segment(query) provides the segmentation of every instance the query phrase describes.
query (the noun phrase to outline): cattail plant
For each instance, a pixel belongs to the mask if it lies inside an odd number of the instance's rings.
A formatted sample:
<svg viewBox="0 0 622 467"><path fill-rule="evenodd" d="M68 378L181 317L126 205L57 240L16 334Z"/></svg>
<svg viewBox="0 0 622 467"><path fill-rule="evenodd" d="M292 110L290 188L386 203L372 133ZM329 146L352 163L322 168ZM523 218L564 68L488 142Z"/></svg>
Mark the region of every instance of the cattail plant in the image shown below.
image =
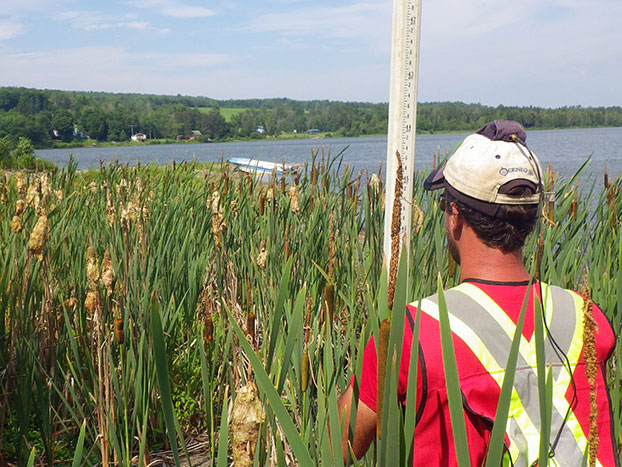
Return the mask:
<svg viewBox="0 0 622 467"><path fill-rule="evenodd" d="M590 404L588 444L589 450L589 463L590 467L594 467L596 464L599 444L598 429L598 409L595 382L599 369L596 351L595 336L597 332L597 324L593 315L593 303L586 277L582 293L584 295L583 312L583 340L585 364L585 372L590 388L590 394L589 396Z"/></svg>
<svg viewBox="0 0 622 467"><path fill-rule="evenodd" d="M221 235L226 229L226 224L220 203L220 193L216 190L212 195L211 201L212 223L212 231L214 242L217 247L222 247L222 242Z"/></svg>
<svg viewBox="0 0 622 467"><path fill-rule="evenodd" d="M118 317L114 319L114 333L116 342L119 346L123 345L124 341L123 319L123 318Z"/></svg>
<svg viewBox="0 0 622 467"><path fill-rule="evenodd" d="M291 212L295 214L300 214L299 197L297 186L294 182L289 188L290 206Z"/></svg>
<svg viewBox="0 0 622 467"><path fill-rule="evenodd" d="M104 254L102 265L102 270L101 275L102 281L106 289L109 296L113 293L114 282L115 280L115 275L110 254L107 249ZM87 268L88 271L88 265Z"/></svg>
<svg viewBox="0 0 622 467"><path fill-rule="evenodd" d="M391 253L389 265L388 304L388 309L389 317L381 322L378 340L377 373L377 438L381 440L382 434L382 423L383 407L385 388L386 368L388 353L388 346L390 331L390 318L392 313L398 267L400 243L399 237L401 226L401 205L403 189L403 168L399 152L396 152L397 163L396 172L395 188L393 204L390 236L391 240Z"/></svg>
<svg viewBox="0 0 622 467"><path fill-rule="evenodd" d="M233 465L243 467L250 467L254 466L255 450L260 426L264 418L264 414L261 402L258 396L257 388L254 382L250 381L242 387L237 390L231 417L231 425L230 430L233 436L232 443Z"/></svg>
<svg viewBox="0 0 622 467"><path fill-rule="evenodd" d="M22 171L18 171L15 176L16 178L16 188L20 199L25 199L26 191L26 179Z"/></svg>
<svg viewBox="0 0 622 467"><path fill-rule="evenodd" d="M290 257L289 236L289 226L286 226L284 236L283 250L283 254L285 258L289 258Z"/></svg>
<svg viewBox="0 0 622 467"><path fill-rule="evenodd" d="M334 284L333 280L334 274L335 240L334 223L334 214L331 210L329 225L329 245L328 268L327 275L328 273L328 281L324 288L324 309L327 329L332 325L334 318L334 310L335 306L334 301Z"/></svg>
<svg viewBox="0 0 622 467"><path fill-rule="evenodd" d="M260 250L256 258L256 262L257 266L261 269L265 269L266 265L267 257L267 253L265 240L261 240L260 245Z"/></svg>
<svg viewBox="0 0 622 467"><path fill-rule="evenodd" d="M30 253L40 260L43 260L43 252L48 243L49 233L49 224L47 216L43 213L39 218L30 236L29 245Z"/></svg>
<svg viewBox="0 0 622 467"><path fill-rule="evenodd" d="M311 330L311 322L312 300L311 296L307 294L306 312L306 316L304 330L304 347L302 355L301 364L301 390L304 394L307 391L309 378L309 370L310 362L308 350L309 342L309 338Z"/></svg>
<svg viewBox="0 0 622 467"><path fill-rule="evenodd" d="M22 232L23 226L22 222L19 216L15 215L14 215L11 221L10 226L11 230L16 233Z"/></svg>
<svg viewBox="0 0 622 467"><path fill-rule="evenodd" d="M536 263L535 268L535 278L540 281L542 276L541 269L542 260L544 252L544 239L542 235L540 235L537 240L537 243L535 259Z"/></svg>
<svg viewBox="0 0 622 467"><path fill-rule="evenodd" d="M551 225L553 225L555 218L555 201L554 196L550 195L552 196L548 199L547 208L547 217ZM552 164L549 163L548 170L547 169L548 175L548 191L552 193L554 191L555 175L553 169Z"/></svg>
<svg viewBox="0 0 622 467"><path fill-rule="evenodd" d="M5 204L6 204L8 200L7 193L7 187L6 189L7 182L6 175L3 171L2 177L2 181L0 183L0 203Z"/></svg>

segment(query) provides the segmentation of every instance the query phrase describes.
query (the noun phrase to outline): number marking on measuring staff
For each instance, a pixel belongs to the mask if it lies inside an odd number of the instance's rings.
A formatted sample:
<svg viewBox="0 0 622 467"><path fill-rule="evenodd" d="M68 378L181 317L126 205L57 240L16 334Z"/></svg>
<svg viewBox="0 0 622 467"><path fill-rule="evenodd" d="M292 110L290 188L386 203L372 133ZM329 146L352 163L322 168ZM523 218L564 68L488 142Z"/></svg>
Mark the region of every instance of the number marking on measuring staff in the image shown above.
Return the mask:
<svg viewBox="0 0 622 467"><path fill-rule="evenodd" d="M387 142L387 155L385 193L384 249L387 265L390 257L391 241L390 235L397 166L396 151L400 153L403 169L403 198L401 202L401 219L400 244L404 237L409 238L411 230L411 202L413 190L415 153L415 142L419 48L421 0L394 0L392 42L388 135Z"/></svg>

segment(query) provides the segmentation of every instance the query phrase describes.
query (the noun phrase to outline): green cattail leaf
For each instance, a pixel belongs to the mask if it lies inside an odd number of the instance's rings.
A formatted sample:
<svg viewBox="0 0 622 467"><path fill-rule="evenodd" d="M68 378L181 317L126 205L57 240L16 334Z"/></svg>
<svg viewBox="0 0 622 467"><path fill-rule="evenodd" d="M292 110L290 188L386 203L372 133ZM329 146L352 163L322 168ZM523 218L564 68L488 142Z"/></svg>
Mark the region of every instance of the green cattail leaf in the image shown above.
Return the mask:
<svg viewBox="0 0 622 467"><path fill-rule="evenodd" d="M403 417L397 397L399 370L400 366L397 357L397 349L393 347L393 356L390 360L390 365L387 372L387 383L385 393L385 408L383 416L384 428L384 434L380 444L380 458L384 460L384 465L388 466L397 465L405 465L405 461L402 457L403 451L402 447L403 443L401 438L403 435Z"/></svg>
<svg viewBox="0 0 622 467"><path fill-rule="evenodd" d="M277 298L274 309L274 313L271 318L272 322L268 351L266 358L266 370L269 374L271 368L277 341L279 340L280 336L279 330L281 318L283 314L283 306L287 295L289 295L289 285L291 278L291 270L293 262L291 257L287 262L283 270L279 287Z"/></svg>
<svg viewBox="0 0 622 467"><path fill-rule="evenodd" d="M302 337L302 331L304 316L306 290L303 286L298 294L294 307L291 319L289 323L288 333L286 341L285 349L281 363L281 368L277 388L277 392L281 393L294 355L293 351L296 344Z"/></svg>
<svg viewBox="0 0 622 467"><path fill-rule="evenodd" d="M439 272L437 283L438 297L439 317L443 362L447 391L448 402L455 449L458 465L463 466L470 466L470 460L462 402L462 393L460 387L452 335L449 319L449 315L443 291L443 286L441 277Z"/></svg>
<svg viewBox="0 0 622 467"><path fill-rule="evenodd" d="M538 387L540 418L540 433L539 460L548 459L550 435L551 429L550 423L552 406L548 399L547 394L548 387L547 382L544 342L544 322L546 319L544 308L536 297L534 297L534 334L536 353L536 359ZM547 298L546 294L542 298L542 303L547 303Z"/></svg>
<svg viewBox="0 0 622 467"><path fill-rule="evenodd" d="M35 458L35 454L36 452L34 447L33 447L30 453L27 463L27 467L34 467Z"/></svg>
<svg viewBox="0 0 622 467"><path fill-rule="evenodd" d="M228 467L228 399L226 396L223 400L223 405L221 415L218 444L217 463L217 467Z"/></svg>
<svg viewBox="0 0 622 467"><path fill-rule="evenodd" d="M176 417L172 401L170 384L166 356L166 352L158 304L154 294L152 295L150 309L150 317L153 349L158 382L159 386L163 411L169 440L174 458L178 466L180 462L176 434Z"/></svg>
<svg viewBox="0 0 622 467"><path fill-rule="evenodd" d="M416 316L413 330L409 368L406 398L406 411L404 423L404 435L406 452L411 456L414 442L417 406L417 377L419 369L418 363L419 353L420 313L418 312ZM419 311L421 303L420 300L417 307ZM408 463L412 466L412 461Z"/></svg>
<svg viewBox="0 0 622 467"><path fill-rule="evenodd" d="M84 419L82 424L80 430L72 462L72 467L77 467L83 464L83 459L82 461L85 436L86 424L86 419Z"/></svg>

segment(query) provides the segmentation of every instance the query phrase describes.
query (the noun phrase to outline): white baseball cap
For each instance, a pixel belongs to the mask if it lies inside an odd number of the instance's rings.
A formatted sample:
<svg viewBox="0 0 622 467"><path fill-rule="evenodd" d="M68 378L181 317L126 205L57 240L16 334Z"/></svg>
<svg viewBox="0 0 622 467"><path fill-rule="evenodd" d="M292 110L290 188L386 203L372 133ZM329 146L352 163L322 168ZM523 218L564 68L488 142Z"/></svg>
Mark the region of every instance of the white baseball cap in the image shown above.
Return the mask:
<svg viewBox="0 0 622 467"><path fill-rule="evenodd" d="M538 159L525 144L526 134L521 125L513 121L503 121L497 120L490 123L464 140L444 165L432 172L424 182L424 189L429 190L444 188L453 196L467 205L493 217L498 214L500 205L538 204L542 190L541 176L542 172ZM521 194L515 195L511 194L517 192Z"/></svg>

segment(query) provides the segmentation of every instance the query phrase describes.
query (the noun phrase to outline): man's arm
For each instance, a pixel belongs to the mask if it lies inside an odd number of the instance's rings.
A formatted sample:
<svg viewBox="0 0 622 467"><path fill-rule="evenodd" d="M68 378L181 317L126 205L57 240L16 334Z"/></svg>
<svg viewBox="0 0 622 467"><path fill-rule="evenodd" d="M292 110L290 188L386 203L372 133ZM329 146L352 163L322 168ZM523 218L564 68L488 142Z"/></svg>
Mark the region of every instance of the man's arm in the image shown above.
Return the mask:
<svg viewBox="0 0 622 467"><path fill-rule="evenodd" d="M375 436L377 416L375 412L364 403L359 401L357 406L354 436L352 443L352 449L357 459L363 457ZM348 441L349 422L353 397L353 389L351 384L344 393L340 397L338 403L338 408L340 416L340 423L345 424L345 427L342 440L342 448L344 460L347 466L350 461Z"/></svg>

